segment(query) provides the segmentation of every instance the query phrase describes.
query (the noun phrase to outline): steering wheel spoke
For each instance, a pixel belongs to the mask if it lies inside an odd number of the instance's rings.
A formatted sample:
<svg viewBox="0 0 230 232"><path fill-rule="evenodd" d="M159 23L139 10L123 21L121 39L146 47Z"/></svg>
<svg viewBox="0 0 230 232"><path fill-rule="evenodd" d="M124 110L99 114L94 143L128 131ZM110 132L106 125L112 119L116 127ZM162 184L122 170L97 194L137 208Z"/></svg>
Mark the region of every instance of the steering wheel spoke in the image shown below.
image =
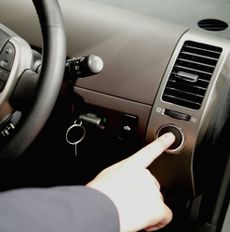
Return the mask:
<svg viewBox="0 0 230 232"><path fill-rule="evenodd" d="M11 30L0 24L0 37L6 37L2 42L0 39L0 45L1 49L0 56L0 109L4 102L9 101L9 100L17 84L20 77L25 70L31 69L33 61L33 57L32 50L27 42L13 32Z"/></svg>

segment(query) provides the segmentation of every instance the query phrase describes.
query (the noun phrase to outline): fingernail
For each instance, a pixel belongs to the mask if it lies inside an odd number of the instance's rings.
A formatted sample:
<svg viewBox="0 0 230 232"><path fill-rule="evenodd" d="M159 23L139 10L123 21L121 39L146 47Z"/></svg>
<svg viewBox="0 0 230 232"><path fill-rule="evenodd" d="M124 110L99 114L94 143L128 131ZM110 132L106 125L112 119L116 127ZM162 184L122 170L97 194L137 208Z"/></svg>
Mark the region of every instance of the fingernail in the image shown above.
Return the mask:
<svg viewBox="0 0 230 232"><path fill-rule="evenodd" d="M160 229L158 226L152 226L154 227L150 227L146 229L144 229L148 232L156 231Z"/></svg>
<svg viewBox="0 0 230 232"><path fill-rule="evenodd" d="M150 229L152 230L150 231L156 231L160 229L158 227L154 227Z"/></svg>
<svg viewBox="0 0 230 232"><path fill-rule="evenodd" d="M163 135L163 139L164 139L169 143L173 143L175 140L175 135L173 133L169 132Z"/></svg>

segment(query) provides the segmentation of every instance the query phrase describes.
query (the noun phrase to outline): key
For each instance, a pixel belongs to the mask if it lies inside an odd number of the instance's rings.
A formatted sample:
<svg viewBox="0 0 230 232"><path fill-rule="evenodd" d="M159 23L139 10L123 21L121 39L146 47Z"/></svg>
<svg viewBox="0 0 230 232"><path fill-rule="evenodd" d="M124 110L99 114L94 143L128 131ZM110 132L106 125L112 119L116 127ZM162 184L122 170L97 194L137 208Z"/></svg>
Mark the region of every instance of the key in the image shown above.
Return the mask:
<svg viewBox="0 0 230 232"><path fill-rule="evenodd" d="M66 132L66 140L70 145L74 145L74 153L76 157L77 155L77 146L84 138L86 133L85 129L82 125L82 122L78 123L75 120L74 124L69 127Z"/></svg>
<svg viewBox="0 0 230 232"><path fill-rule="evenodd" d="M74 146L74 153L76 157L77 155L77 143L75 143Z"/></svg>

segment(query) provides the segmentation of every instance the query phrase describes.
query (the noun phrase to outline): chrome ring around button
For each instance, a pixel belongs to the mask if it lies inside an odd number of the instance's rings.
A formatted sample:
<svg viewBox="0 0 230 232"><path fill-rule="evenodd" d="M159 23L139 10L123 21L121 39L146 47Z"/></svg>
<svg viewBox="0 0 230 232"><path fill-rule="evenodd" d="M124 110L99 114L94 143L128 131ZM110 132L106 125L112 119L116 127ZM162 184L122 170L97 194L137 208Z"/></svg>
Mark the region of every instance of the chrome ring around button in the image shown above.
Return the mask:
<svg viewBox="0 0 230 232"><path fill-rule="evenodd" d="M170 149L170 147L165 151L168 153L176 153L182 149L184 145L185 141L184 133L183 133L181 129L176 126L172 124L165 124L158 129L156 133L156 138L157 138L164 134L164 133L171 132L175 135L176 139L174 143L170 146L172 147L177 140L178 138L179 140L179 144L176 148Z"/></svg>

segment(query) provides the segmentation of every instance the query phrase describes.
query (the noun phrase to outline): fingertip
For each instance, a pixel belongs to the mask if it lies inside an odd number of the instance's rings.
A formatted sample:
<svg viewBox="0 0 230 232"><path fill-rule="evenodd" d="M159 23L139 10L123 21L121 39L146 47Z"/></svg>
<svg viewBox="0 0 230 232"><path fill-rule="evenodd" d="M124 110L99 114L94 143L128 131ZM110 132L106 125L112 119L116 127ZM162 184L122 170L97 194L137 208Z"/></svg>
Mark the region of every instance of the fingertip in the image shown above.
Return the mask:
<svg viewBox="0 0 230 232"><path fill-rule="evenodd" d="M174 142L176 138L174 134L170 132L168 132L164 134L159 137L153 142L153 147L158 146L158 153L159 155L170 147Z"/></svg>
<svg viewBox="0 0 230 232"><path fill-rule="evenodd" d="M165 204L165 214L164 218L161 222L161 225L165 226L170 223L173 217L173 214L170 208Z"/></svg>
<svg viewBox="0 0 230 232"><path fill-rule="evenodd" d="M172 144L175 140L175 136L172 132L168 132L164 134L160 137L159 138L163 139L166 143L167 144Z"/></svg>

